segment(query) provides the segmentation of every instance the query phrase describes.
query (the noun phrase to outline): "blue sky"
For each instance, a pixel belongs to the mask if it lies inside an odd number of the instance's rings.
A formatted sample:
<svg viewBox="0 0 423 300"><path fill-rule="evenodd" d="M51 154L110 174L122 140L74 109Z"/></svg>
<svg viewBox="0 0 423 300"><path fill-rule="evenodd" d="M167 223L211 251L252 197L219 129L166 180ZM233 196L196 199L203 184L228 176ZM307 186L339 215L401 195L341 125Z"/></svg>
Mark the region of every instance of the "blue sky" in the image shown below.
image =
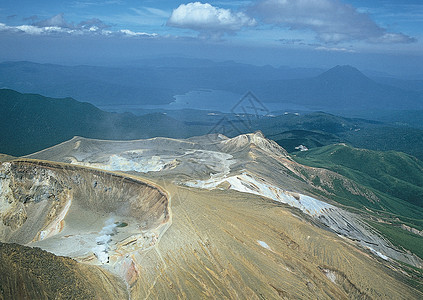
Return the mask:
<svg viewBox="0 0 423 300"><path fill-rule="evenodd" d="M367 1L363 0L348 1L334 0L280 0L185 2L178 1L92 0L66 1L22 1L1 0L0 5L0 60L27 60L67 64L115 64L130 63L144 58L167 55L206 58L218 60L234 60L256 64L265 64L307 67L330 67L337 64L351 64L359 67L394 73L423 74L423 0L388 1L384 0Z"/></svg>

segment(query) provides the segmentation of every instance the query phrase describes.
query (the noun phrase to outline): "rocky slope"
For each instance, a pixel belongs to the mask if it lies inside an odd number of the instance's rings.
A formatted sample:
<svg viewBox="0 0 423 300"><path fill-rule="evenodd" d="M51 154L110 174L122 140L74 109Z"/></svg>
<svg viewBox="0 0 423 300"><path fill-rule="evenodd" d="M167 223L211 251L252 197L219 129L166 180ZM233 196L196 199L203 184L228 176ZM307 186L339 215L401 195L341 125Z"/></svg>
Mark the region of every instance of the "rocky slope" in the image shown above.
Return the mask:
<svg viewBox="0 0 423 300"><path fill-rule="evenodd" d="M102 171L43 161L25 160L17 160L0 164L0 214L2 222L0 224L0 241L40 247L57 255L67 256L89 264L102 266L119 277L128 285L137 281L137 262L136 255L155 246L163 233L170 224L171 219L168 196L164 191L151 183L122 174L108 173Z"/></svg>
<svg viewBox="0 0 423 300"><path fill-rule="evenodd" d="M333 172L299 165L281 148L258 132L229 139L222 135L211 135L181 140L162 138L132 141L102 141L76 137L64 143L21 159L0 164L2 183L0 191L1 240L39 247L55 254L71 257L86 265L96 265L115 274L124 282L132 298L169 299L185 298L192 299L211 298L230 299L319 298L323 299L372 298L422 298L420 273L407 268L396 260L421 267L421 260L412 254L397 249L364 222L360 216L331 201L331 190L311 178L317 173L327 186L341 180L348 195L378 200L369 190Z"/></svg>
<svg viewBox="0 0 423 300"><path fill-rule="evenodd" d="M123 299L128 298L126 287L123 282L108 272L100 268L77 263L77 262L69 258L55 256L51 253L36 248L32 248L14 244L8 244L0 243L0 259L1 263L0 274L0 299L117 299Z"/></svg>
<svg viewBox="0 0 423 300"><path fill-rule="evenodd" d="M231 138L220 135L211 135L183 140L160 138L146 140L113 142L75 138L58 146L40 152L30 156L44 159L49 157L56 160L108 170L130 171L140 173L150 173L162 176L171 175L177 183L195 188L214 189L218 188L233 189L241 192L259 195L299 208L302 212L311 216L335 232L358 242L378 255L385 258L389 257L419 267L423 265L418 257L394 248L392 244L374 231L356 215L343 209L335 202L329 199L334 196L334 184L340 185L343 193L351 198L360 197L373 202L379 201L378 197L370 190L341 175L324 169L307 167L293 161L287 152L273 141L266 139L259 131L254 134L246 134Z"/></svg>

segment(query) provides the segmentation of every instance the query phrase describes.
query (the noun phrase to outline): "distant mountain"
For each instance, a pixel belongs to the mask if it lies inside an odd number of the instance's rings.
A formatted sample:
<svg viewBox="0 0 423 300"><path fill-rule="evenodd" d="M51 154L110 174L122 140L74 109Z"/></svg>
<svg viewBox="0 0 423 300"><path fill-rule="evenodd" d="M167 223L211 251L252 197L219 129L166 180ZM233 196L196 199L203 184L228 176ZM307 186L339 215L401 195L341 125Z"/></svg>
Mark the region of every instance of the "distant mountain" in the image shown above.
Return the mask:
<svg viewBox="0 0 423 300"><path fill-rule="evenodd" d="M349 97L351 93L363 93L367 91L375 93L374 90L381 87L357 69L351 66L345 65L347 66L337 66L332 68L316 77L311 80L315 82L316 86L321 85L322 91L333 97L330 93L336 93L339 95ZM336 99L339 101L346 101L341 99Z"/></svg>
<svg viewBox="0 0 423 300"><path fill-rule="evenodd" d="M140 70L135 70L131 67L124 70L118 68L86 66L65 66L49 64L40 64L29 62L5 62L0 64L0 88L6 88L16 90L27 93L35 93L45 95L51 97L70 97L95 104L122 103L133 103L156 104L167 103L172 101L175 91L168 88L164 85L158 89L153 83L158 81L155 72L151 71L147 68Z"/></svg>
<svg viewBox="0 0 423 300"><path fill-rule="evenodd" d="M351 66L347 65L342 66L338 65L321 74L317 77L324 82L328 84L338 85L345 84L346 81L352 84L363 86L370 83L371 81L370 79L357 69Z"/></svg>
<svg viewBox="0 0 423 300"><path fill-rule="evenodd" d="M416 82L409 81L393 82L394 86L374 81L352 66L337 66L325 72L317 69L295 69L283 67L277 68L270 66L256 66L229 61L225 62L177 58L163 58L142 61L133 66L119 67L67 66L26 62L8 62L0 63L0 87L28 93L36 93L51 97L70 97L99 106L114 105L131 105L144 106L167 105L175 100L175 95L185 95L190 92L207 90L227 92L234 98L232 102L217 96L212 100L214 105L207 106L207 102L212 101L200 93L196 97L198 102L204 99L204 109L215 109L212 107L222 107L220 111L230 111L233 105L248 91L252 91L264 105L273 110L285 109L289 105L311 110L333 111L338 110L362 110L423 109L423 91L406 86L416 86ZM187 103L186 109L197 108Z"/></svg>
<svg viewBox="0 0 423 300"><path fill-rule="evenodd" d="M248 82L260 78L265 78L269 80L279 80L304 76L312 76L319 72L314 69L301 69L275 68L271 66L256 66L231 62L215 62L207 60L178 58L163 58L139 61L135 66L115 67L77 66L65 66L50 64L41 64L30 62L6 62L0 63L0 88L6 88L28 93L36 93L51 97L70 97L97 105L114 104L125 104L150 105L167 104L173 101L175 96L199 89L210 89L234 91L243 95L249 89Z"/></svg>
<svg viewBox="0 0 423 300"><path fill-rule="evenodd" d="M287 80L262 82L253 87L257 95L263 102L286 102L304 105L327 111L340 110L349 110L378 109L384 110L403 109L419 109L423 108L423 94L417 91L404 90L399 88L375 82L353 67L349 66L337 66L315 77L306 79Z"/></svg>
<svg viewBox="0 0 423 300"><path fill-rule="evenodd" d="M183 123L160 113L137 116L128 113L122 114L105 112L88 103L79 102L71 98L58 99L50 98L35 94L22 94L12 90L0 89L0 153L10 154L18 156L34 152L67 140L77 135L86 137L104 139L134 139L159 136L187 137L188 133L187 126Z"/></svg>

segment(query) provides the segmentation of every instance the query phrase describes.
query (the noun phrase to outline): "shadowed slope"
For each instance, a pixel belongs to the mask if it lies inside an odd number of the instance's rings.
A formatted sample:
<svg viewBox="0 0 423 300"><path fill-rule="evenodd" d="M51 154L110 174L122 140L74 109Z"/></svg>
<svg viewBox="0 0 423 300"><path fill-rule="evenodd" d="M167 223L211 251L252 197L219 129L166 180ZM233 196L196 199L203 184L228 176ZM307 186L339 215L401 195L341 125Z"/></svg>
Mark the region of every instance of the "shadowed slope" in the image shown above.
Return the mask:
<svg viewBox="0 0 423 300"><path fill-rule="evenodd" d="M59 257L37 248L33 248L22 246L15 244L6 244L0 243L0 259L1 263L0 274L0 299L124 299L128 297L125 284L120 280L108 272L97 267L90 267L79 263L69 258Z"/></svg>

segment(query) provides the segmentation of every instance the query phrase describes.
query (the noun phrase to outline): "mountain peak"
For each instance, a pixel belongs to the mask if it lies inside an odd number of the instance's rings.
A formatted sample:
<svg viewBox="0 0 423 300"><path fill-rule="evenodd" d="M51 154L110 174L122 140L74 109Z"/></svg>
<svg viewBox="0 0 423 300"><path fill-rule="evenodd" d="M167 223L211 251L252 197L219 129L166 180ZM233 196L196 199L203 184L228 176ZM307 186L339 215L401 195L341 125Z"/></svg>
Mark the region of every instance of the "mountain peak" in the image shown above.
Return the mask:
<svg viewBox="0 0 423 300"><path fill-rule="evenodd" d="M246 147L253 148L258 148L266 152L271 155L276 155L287 158L289 155L284 148L280 146L274 141L266 138L261 131L257 131L253 133L241 134L235 137L221 141L222 146L223 144L223 149L230 152L237 151L242 148Z"/></svg>
<svg viewBox="0 0 423 300"><path fill-rule="evenodd" d="M352 80L369 81L371 80L360 71L356 68L352 66L348 65L338 65L334 67L325 72L318 76L320 78L339 81L340 80Z"/></svg>

